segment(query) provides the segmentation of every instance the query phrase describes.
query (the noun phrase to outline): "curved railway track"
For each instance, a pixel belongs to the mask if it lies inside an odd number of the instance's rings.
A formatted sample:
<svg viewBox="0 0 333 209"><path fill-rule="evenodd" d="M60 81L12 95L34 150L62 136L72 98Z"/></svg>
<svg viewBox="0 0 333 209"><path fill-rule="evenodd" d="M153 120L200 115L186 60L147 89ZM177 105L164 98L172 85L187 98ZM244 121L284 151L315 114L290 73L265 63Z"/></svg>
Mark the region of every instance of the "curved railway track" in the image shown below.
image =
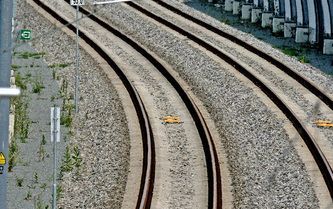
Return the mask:
<svg viewBox="0 0 333 209"><path fill-rule="evenodd" d="M271 100L283 113L291 122L304 141L314 158L320 170L332 199L333 199L333 171L330 164L321 150L313 136L309 132L297 116L279 96L269 87L255 75L240 64L233 58L224 53L220 50L192 33L179 27L165 19L151 12L134 2L125 2L131 7L145 15L186 37L217 56L228 63L247 78L265 93ZM310 82L282 63L276 59L241 40L210 25L187 14L159 0L153 0L156 2L166 8L199 25L215 33L224 37L254 53L276 66L303 86L315 95L333 111L333 101L324 93Z"/></svg>
<svg viewBox="0 0 333 209"><path fill-rule="evenodd" d="M158 60L146 50L134 41L83 8L80 8L80 12L87 16L94 21L127 43L140 53L156 67L166 79L170 82L184 102L194 121L201 139L205 155L205 159L207 168L208 184L208 208L222 208L222 186L220 170L217 152L215 148L209 128L203 116L198 107L178 82ZM143 137L144 153L144 163L142 173L140 191L136 206L136 208L150 208L153 193L155 169L155 156L153 136L147 113L139 95L134 87L123 72L112 59L108 56L106 52L89 38L86 34L79 32L80 37L96 50L97 53L106 60L109 65L114 69L124 84L130 95L136 109L140 123L141 133ZM68 28L74 32L76 31L75 27L56 13L50 8L44 4L39 0L32 0L44 10L64 25L68 25ZM70 2L65 0L68 4Z"/></svg>

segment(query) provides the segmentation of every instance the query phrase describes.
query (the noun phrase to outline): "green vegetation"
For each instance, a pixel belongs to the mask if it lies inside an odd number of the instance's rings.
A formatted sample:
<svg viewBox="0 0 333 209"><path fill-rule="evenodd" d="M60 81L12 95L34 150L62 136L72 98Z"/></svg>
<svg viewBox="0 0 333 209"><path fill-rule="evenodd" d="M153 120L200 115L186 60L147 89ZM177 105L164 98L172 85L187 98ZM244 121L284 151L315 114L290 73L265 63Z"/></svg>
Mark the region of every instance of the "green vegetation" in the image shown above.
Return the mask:
<svg viewBox="0 0 333 209"><path fill-rule="evenodd" d="M39 161L43 161L45 159L46 155L46 151L44 145L46 144L45 137L43 134L43 138L39 146L38 151L38 155Z"/></svg>
<svg viewBox="0 0 333 209"><path fill-rule="evenodd" d="M25 143L28 136L30 123L27 110L28 108L28 104L25 102L24 102L22 97L17 97L12 100L15 106L15 113L14 132L14 141L17 139L21 139L19 140L23 143Z"/></svg>
<svg viewBox="0 0 333 209"><path fill-rule="evenodd" d="M32 198L32 194L30 190L29 190L25 198L23 199L27 200L31 200Z"/></svg>
<svg viewBox="0 0 333 209"><path fill-rule="evenodd" d="M43 52L14 52L14 56L18 55L16 56L19 58L26 59L30 58L39 59L45 55L47 53Z"/></svg>
<svg viewBox="0 0 333 209"><path fill-rule="evenodd" d="M72 172L75 167L78 172L79 169L82 165L82 157L81 159L79 148L76 146L75 145L72 149L68 146L67 146L65 151L61 167L60 168L60 176L62 176L64 172Z"/></svg>
<svg viewBox="0 0 333 209"><path fill-rule="evenodd" d="M18 146L16 141L13 137L12 139L9 147L9 157L8 168L8 172L12 172L13 167L17 164L16 163L18 155Z"/></svg>
<svg viewBox="0 0 333 209"><path fill-rule="evenodd" d="M26 90L27 88L26 80L23 78L19 72L18 71L15 75L15 82L16 86L22 90Z"/></svg>
<svg viewBox="0 0 333 209"><path fill-rule="evenodd" d="M57 186L56 193L57 200L63 196L63 191L62 186L58 184Z"/></svg>
<svg viewBox="0 0 333 209"><path fill-rule="evenodd" d="M13 64L11 65L11 69L15 70L19 68L21 68L21 66Z"/></svg>
<svg viewBox="0 0 333 209"><path fill-rule="evenodd" d="M72 64L73 63L57 63L53 64L47 66L50 68L64 68Z"/></svg>
<svg viewBox="0 0 333 209"><path fill-rule="evenodd" d="M283 46L281 47L274 47L280 49L284 54L295 57L301 62L304 63L309 63L310 61L306 55L306 53L307 49L303 47L298 48L292 47Z"/></svg>
<svg viewBox="0 0 333 209"><path fill-rule="evenodd" d="M37 172L34 172L34 177L33 175L34 180L33 183L38 184L39 178Z"/></svg>
<svg viewBox="0 0 333 209"><path fill-rule="evenodd" d="M16 177L16 184L18 187L22 187L23 185L23 183L24 179L22 178Z"/></svg>
<svg viewBox="0 0 333 209"><path fill-rule="evenodd" d="M36 93L40 94L42 90L43 89L45 88L41 80L37 78L36 79L32 84L32 92L35 93Z"/></svg>

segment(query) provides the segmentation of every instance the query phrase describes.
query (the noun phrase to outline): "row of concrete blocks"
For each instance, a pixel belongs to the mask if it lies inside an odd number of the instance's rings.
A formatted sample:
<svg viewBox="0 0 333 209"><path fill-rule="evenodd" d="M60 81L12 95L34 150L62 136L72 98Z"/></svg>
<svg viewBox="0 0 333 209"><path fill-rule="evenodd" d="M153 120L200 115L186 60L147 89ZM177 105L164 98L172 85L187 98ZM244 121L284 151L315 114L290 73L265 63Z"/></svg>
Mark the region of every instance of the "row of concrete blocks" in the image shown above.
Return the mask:
<svg viewBox="0 0 333 209"><path fill-rule="evenodd" d="M310 33L316 33L315 30L308 27L297 27L296 22L285 22L285 17L273 17L273 12L263 12L261 8L257 8L253 7L253 4L243 4L239 1L229 0L225 0L225 11L233 12L234 15L239 15L241 12L241 19L246 20L251 20L252 23L256 23L260 21L261 17L261 27L266 28L271 27L273 33L278 33L283 32L285 38L291 37L295 37L295 43L304 43L309 42L309 37ZM323 48L323 54L333 54L333 39L324 39ZM310 44L315 44L314 42Z"/></svg>

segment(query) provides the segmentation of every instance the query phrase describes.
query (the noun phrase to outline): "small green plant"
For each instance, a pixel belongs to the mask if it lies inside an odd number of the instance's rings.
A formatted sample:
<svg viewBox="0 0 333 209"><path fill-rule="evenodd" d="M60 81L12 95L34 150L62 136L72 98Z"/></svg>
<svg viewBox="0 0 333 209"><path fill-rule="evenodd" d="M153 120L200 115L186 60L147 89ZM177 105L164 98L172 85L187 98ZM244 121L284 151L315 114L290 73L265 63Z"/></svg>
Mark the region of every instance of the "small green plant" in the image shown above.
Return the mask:
<svg viewBox="0 0 333 209"><path fill-rule="evenodd" d="M43 190L45 190L47 187L47 185L48 184L44 183L39 187Z"/></svg>
<svg viewBox="0 0 333 209"><path fill-rule="evenodd" d="M60 120L60 124L65 126L66 127L71 127L72 121L71 113L67 114L69 113L63 113L61 116Z"/></svg>
<svg viewBox="0 0 333 209"><path fill-rule="evenodd" d="M39 178L37 172L34 172L34 177L33 175L34 180L33 183L38 184L38 183Z"/></svg>
<svg viewBox="0 0 333 209"><path fill-rule="evenodd" d="M74 146L73 151L72 158L74 162L74 166L77 168L79 168L82 164L82 157L81 159L79 148L76 146Z"/></svg>
<svg viewBox="0 0 333 209"><path fill-rule="evenodd" d="M14 137L11 141L9 148L9 157L8 168L8 172L12 172L12 170L16 164L17 159L18 155L18 146Z"/></svg>
<svg viewBox="0 0 333 209"><path fill-rule="evenodd" d="M45 88L42 82L43 81L41 81L38 79L37 79L33 82L32 87L32 91L33 93L37 93L40 94L41 90Z"/></svg>
<svg viewBox="0 0 333 209"><path fill-rule="evenodd" d="M54 63L56 64L52 64L47 67L51 68L64 68L72 64L73 63Z"/></svg>
<svg viewBox="0 0 333 209"><path fill-rule="evenodd" d="M37 209L48 209L49 207L49 205L45 204L41 199L40 193L37 197L37 199L35 196L34 201L34 208Z"/></svg>
<svg viewBox="0 0 333 209"><path fill-rule="evenodd" d="M21 66L13 64L11 65L11 69L15 70L16 69L21 68Z"/></svg>
<svg viewBox="0 0 333 209"><path fill-rule="evenodd" d="M55 81L56 77L56 72L53 68L52 73L52 77Z"/></svg>
<svg viewBox="0 0 333 209"><path fill-rule="evenodd" d="M71 147L67 146L66 147L63 159L62 164L60 168L61 173L65 172L69 172L73 170L73 160L71 156L71 153L70 148Z"/></svg>
<svg viewBox="0 0 333 209"><path fill-rule="evenodd" d="M15 52L14 55L18 55L17 57L19 58L26 59L30 58L39 59L45 55L47 53L43 52Z"/></svg>
<svg viewBox="0 0 333 209"><path fill-rule="evenodd" d="M16 177L16 184L18 187L22 187L23 185L23 183L24 179L22 178Z"/></svg>
<svg viewBox="0 0 333 209"><path fill-rule="evenodd" d="M30 190L27 192L27 193L25 198L23 199L27 200L31 200L32 196L32 194Z"/></svg>
<svg viewBox="0 0 333 209"><path fill-rule="evenodd" d="M309 63L310 61L305 55L301 55L298 59L301 63Z"/></svg>
<svg viewBox="0 0 333 209"><path fill-rule="evenodd" d="M57 200L63 196L63 190L61 185L57 185L57 189L56 192L57 194L56 193Z"/></svg>
<svg viewBox="0 0 333 209"><path fill-rule="evenodd" d="M46 143L45 136L43 133L42 138L42 139L39 146L38 152L39 160L42 161L45 159L46 155L46 151L44 146Z"/></svg>
<svg viewBox="0 0 333 209"><path fill-rule="evenodd" d="M20 88L22 90L26 90L27 88L27 87L26 83L18 71L15 75L15 82L16 86Z"/></svg>

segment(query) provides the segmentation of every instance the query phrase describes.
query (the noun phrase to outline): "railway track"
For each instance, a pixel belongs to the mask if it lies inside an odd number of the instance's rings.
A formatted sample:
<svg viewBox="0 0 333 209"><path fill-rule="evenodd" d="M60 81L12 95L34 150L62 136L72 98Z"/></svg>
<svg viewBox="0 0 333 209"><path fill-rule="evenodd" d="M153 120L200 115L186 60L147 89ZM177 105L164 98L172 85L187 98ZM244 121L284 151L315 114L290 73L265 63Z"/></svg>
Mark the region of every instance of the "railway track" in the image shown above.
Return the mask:
<svg viewBox="0 0 333 209"><path fill-rule="evenodd" d="M86 15L91 19L130 45L144 56L153 65L160 70L161 74L170 82L184 102L194 121L201 139L205 155L207 168L208 184L208 208L222 208L222 186L218 155L208 126L203 116L198 107L180 84L158 60L146 50L130 38L123 34L83 8L80 8L80 12ZM136 206L136 208L150 208L153 195L155 168L155 156L153 134L145 107L138 93L124 73L117 65L107 54L106 52L84 33L80 32L79 34L82 39L95 49L98 54L106 60L108 64L112 67L121 79L130 95L136 109L140 123L141 133L143 137L144 151L144 163L142 171L141 185L139 195ZM64 25L68 25L69 29L75 32L75 27L39 0L32 0L37 4Z"/></svg>
<svg viewBox="0 0 333 209"><path fill-rule="evenodd" d="M241 73L265 93L270 99L284 114L291 122L304 141L314 158L322 174L331 197L333 200L333 173L330 162L326 158L324 154L315 139L296 114L290 108L287 103L282 100L279 95L275 93L273 89L269 87L260 79L254 74L248 70L236 60L223 52L211 44L185 29L181 28L156 14L149 11L138 4L133 2L127 2L126 4L152 19L184 36L214 54L234 67L237 71ZM323 92L310 82L276 59L268 55L247 43L220 30L179 10L176 8L160 0L153 0L157 3L177 14L213 32L217 35L222 36L241 46L271 63L284 72L316 96L332 110L333 110L333 102L330 97Z"/></svg>
<svg viewBox="0 0 333 209"><path fill-rule="evenodd" d="M287 104L280 99L274 92L273 90L268 87L254 75L233 59L224 54L218 49L201 39L191 33L181 29L168 21L158 17L136 4L132 3L127 4L135 9L136 9L150 17L183 35L210 51L237 68L238 71L240 72L255 84L273 101L292 123L304 140L321 170L321 172L325 180L328 189L332 197L333 192L332 170L329 163L320 149L315 140L301 122L293 111L289 109ZM295 72L291 70L284 64L248 44L213 27L201 21L189 16L184 13L184 17L208 29L220 35L221 34L228 38L229 35L231 40L238 44L262 57L282 70L297 81L314 94L318 96L326 105L332 109L332 100L319 89L318 89L308 81L304 79ZM114 29L108 30L119 37L124 36L123 39L127 42L132 40ZM131 46L138 50L142 50L139 45L135 43ZM170 9L183 16L182 12L175 8ZM95 21L99 19L93 15L89 16ZM154 61L150 61L159 69L160 65L154 63ZM209 201L209 206L215 206L213 202ZM154 0L155 2L164 4L164 2ZM195 105L193 107L194 111L198 111ZM171 82L173 82L171 77L167 79ZM89 13L88 11L81 10L82 13L86 12ZM208 130L201 129L204 133ZM102 21L100 24L108 24ZM208 191L212 191L211 186ZM167 74L167 70L166 73L162 71L163 74ZM201 125L204 127L207 125ZM202 134L202 131L198 132ZM209 197L210 200L213 197Z"/></svg>

